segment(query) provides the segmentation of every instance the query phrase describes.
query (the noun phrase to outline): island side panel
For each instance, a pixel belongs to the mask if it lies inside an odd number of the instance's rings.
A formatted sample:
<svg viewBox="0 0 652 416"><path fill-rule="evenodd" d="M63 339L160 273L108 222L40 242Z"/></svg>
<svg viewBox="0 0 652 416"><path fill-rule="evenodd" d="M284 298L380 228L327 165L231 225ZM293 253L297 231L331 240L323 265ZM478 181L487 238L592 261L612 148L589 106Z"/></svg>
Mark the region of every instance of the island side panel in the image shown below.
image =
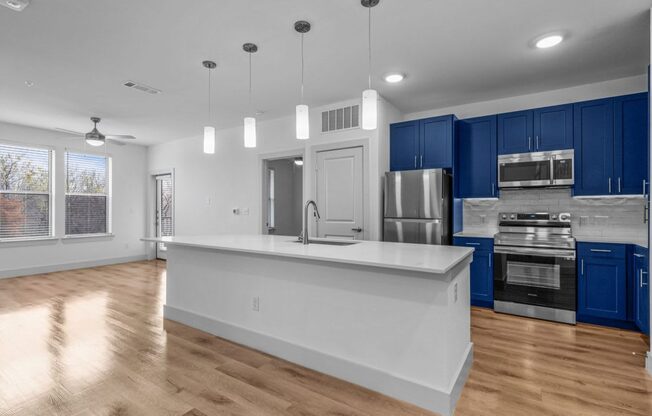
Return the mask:
<svg viewBox="0 0 652 416"><path fill-rule="evenodd" d="M181 322L303 365L445 414L450 414L450 396L456 370L470 344L468 285L468 262L460 266L452 279L436 275L244 253L170 245L168 256L166 317ZM458 300L454 301L454 284L458 285ZM259 311L255 311L254 300L257 296Z"/></svg>

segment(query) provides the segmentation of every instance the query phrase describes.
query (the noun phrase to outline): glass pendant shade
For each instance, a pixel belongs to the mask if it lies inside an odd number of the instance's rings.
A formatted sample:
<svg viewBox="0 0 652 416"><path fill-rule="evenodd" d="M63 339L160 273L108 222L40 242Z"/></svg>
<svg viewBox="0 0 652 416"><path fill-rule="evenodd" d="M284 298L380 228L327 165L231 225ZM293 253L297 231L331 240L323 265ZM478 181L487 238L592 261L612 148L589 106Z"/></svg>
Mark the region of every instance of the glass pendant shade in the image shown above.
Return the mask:
<svg viewBox="0 0 652 416"><path fill-rule="evenodd" d="M256 121L254 117L244 117L244 146L247 148L256 148Z"/></svg>
<svg viewBox="0 0 652 416"><path fill-rule="evenodd" d="M204 131L203 152L206 154L215 154L215 128L211 126L204 126Z"/></svg>
<svg viewBox="0 0 652 416"><path fill-rule="evenodd" d="M309 106L301 104L296 106L296 138L302 140L309 139Z"/></svg>
<svg viewBox="0 0 652 416"><path fill-rule="evenodd" d="M378 111L377 107L378 97L377 91L372 89L368 89L363 91L362 96L362 129L367 130L373 130L377 128L377 115Z"/></svg>

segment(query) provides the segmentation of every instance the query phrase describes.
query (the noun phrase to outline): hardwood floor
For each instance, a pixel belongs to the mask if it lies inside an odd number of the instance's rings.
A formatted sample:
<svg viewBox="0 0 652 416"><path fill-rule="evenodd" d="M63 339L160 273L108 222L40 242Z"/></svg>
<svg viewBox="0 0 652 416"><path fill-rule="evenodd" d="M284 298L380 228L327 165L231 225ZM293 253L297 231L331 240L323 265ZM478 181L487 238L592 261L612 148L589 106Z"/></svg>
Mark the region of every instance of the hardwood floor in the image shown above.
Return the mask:
<svg viewBox="0 0 652 416"><path fill-rule="evenodd" d="M189 416L230 415L360 416L433 415L412 406L161 318L165 287L165 262L152 261L0 280L0 415L185 415ZM472 309L472 331L475 353L473 368L457 408L456 416L483 415L652 415L652 379L643 368L647 340L638 333L585 325L571 326L502 315L487 310Z"/></svg>

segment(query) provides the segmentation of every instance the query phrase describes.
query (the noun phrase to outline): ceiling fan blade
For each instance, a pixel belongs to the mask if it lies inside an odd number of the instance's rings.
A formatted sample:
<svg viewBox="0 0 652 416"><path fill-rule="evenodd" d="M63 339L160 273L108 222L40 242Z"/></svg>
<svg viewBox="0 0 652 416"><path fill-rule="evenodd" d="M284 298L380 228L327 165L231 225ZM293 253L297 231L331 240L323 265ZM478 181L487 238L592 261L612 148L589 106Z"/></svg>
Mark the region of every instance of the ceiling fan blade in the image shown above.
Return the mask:
<svg viewBox="0 0 652 416"><path fill-rule="evenodd" d="M121 142L117 140L109 139L107 136L106 141L108 142L112 144L113 145L124 146L127 144L122 142Z"/></svg>
<svg viewBox="0 0 652 416"><path fill-rule="evenodd" d="M107 135L105 136L107 139L118 140L133 140L137 139L133 136L129 135Z"/></svg>
<svg viewBox="0 0 652 416"><path fill-rule="evenodd" d="M55 128L55 130L61 132L73 135L80 136L84 137L86 133L79 132L77 131L69 130L61 128Z"/></svg>

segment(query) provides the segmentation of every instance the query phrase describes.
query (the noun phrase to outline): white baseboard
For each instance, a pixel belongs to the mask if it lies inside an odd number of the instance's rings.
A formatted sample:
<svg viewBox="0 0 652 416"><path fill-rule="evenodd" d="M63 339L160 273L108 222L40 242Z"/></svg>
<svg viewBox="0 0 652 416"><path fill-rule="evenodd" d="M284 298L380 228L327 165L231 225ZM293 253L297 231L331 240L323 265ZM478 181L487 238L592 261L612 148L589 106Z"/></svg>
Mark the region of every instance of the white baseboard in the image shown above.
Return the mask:
<svg viewBox="0 0 652 416"><path fill-rule="evenodd" d="M58 264L37 266L10 270L0 270L0 279L24 276L70 270L108 265L147 260L147 256L145 253L141 255L124 257L100 259L77 262L62 263Z"/></svg>
<svg viewBox="0 0 652 416"><path fill-rule="evenodd" d="M272 336L208 317L200 314L165 305L164 310L164 317L249 347L306 367L353 383L441 414L445 416L452 415L457 401L468 376L473 360L473 344L470 343L465 354L465 359L461 362L456 379L451 384L450 391L445 391L402 378L378 369L344 359L310 348L292 343Z"/></svg>

